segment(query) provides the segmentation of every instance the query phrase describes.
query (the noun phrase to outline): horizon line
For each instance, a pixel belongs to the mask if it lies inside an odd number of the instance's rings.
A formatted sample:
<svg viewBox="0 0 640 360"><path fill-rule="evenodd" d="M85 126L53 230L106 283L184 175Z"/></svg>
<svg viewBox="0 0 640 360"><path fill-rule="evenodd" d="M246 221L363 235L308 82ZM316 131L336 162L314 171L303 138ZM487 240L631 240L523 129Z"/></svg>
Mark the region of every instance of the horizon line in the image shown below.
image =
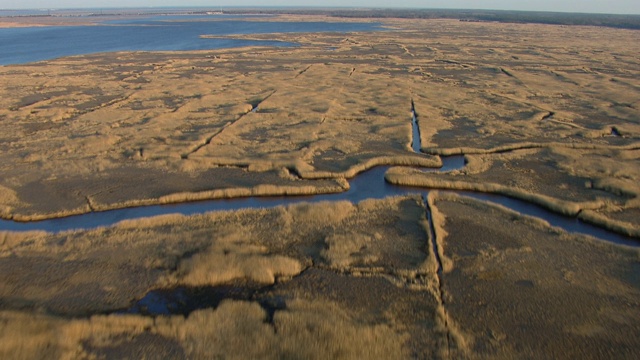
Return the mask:
<svg viewBox="0 0 640 360"><path fill-rule="evenodd" d="M378 6L374 7L358 6L320 6L316 5L302 6L236 6L229 5L225 6L136 6L102 7L70 7L48 8L0 8L0 11L54 11L93 10L140 10L163 9L181 9L185 10L194 9L289 9L311 9L334 10L343 10L347 9L358 10L413 10L436 11L485 11L508 12L537 13L562 14L604 15L627 16L640 16L640 13L617 13L595 12L584 12L549 10L528 10L506 9L478 8L450 8L401 6L393 7L384 7Z"/></svg>

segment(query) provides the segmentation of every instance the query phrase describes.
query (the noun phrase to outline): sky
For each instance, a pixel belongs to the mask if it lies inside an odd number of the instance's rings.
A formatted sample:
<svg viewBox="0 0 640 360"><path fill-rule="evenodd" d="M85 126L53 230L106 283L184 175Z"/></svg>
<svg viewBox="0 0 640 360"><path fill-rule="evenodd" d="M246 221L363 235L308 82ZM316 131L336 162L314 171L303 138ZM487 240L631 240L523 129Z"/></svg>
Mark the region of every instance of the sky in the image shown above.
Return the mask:
<svg viewBox="0 0 640 360"><path fill-rule="evenodd" d="M386 0L154 0L11 0L0 0L0 9L42 9L81 8L148 7L177 6L181 7L198 6L215 7L226 6L304 6L343 7L388 7L411 8L450 8L551 11L629 14L640 14L640 0L396 0L392 1Z"/></svg>

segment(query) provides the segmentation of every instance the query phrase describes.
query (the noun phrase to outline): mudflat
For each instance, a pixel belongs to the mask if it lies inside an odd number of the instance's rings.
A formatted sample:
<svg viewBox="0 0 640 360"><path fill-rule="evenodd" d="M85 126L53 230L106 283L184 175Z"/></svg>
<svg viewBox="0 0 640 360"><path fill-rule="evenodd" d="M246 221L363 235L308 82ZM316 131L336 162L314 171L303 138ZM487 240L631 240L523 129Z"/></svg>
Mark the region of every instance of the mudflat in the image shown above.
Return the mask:
<svg viewBox="0 0 640 360"><path fill-rule="evenodd" d="M638 31L591 27L459 22L451 20L384 20L385 31L350 33L268 34L233 37L297 42L298 47L260 47L190 52L128 52L84 55L0 68L0 217L28 221L126 207L253 195L313 194L345 191L356 174L377 165L397 165L384 176L389 183L438 189L482 191L518 198L636 239L640 237L640 45ZM604 243L589 236L570 234L536 218L448 192L432 191L426 199L416 195L353 203L331 202L185 216L175 215L124 221L112 227L61 232L0 232L0 354L5 358L132 357L210 358L214 357L395 358L633 358L640 350L640 253L637 248ZM465 154L466 167L449 173L426 173L412 167L438 167L442 155ZM423 154L412 152L412 110L417 116ZM181 294L197 294L195 306Z"/></svg>

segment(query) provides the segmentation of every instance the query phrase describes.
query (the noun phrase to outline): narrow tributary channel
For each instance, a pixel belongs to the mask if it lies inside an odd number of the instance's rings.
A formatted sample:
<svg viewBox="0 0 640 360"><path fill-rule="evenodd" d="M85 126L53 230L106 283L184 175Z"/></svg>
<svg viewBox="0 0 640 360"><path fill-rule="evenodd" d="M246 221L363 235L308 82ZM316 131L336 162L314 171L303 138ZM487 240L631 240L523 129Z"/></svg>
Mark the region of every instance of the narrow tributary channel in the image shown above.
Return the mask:
<svg viewBox="0 0 640 360"><path fill-rule="evenodd" d="M392 196L415 194L426 196L430 189L392 185L384 181L384 175L390 166L379 166L361 173L350 180L350 190L341 193L298 196L255 197L229 199L221 199L165 205L144 206L97 212L32 222L18 222L10 220L0 220L0 231L19 231L42 230L50 232L58 232L79 229L90 229L100 227L111 226L121 221L168 214L192 215L215 211L224 211L257 208L268 208L305 202L338 201L344 200L356 203L366 199L380 199ZM570 232L586 234L607 241L630 246L640 246L640 241L583 222L575 218L556 214L534 204L500 195L461 191L453 191L455 193L502 205L523 214L544 219L550 224ZM422 171L433 172L444 172L461 169L465 166L464 155L442 157L443 166L439 169L425 168ZM417 116L412 102L412 149L417 153L421 153L421 143Z"/></svg>
<svg viewBox="0 0 640 360"><path fill-rule="evenodd" d="M179 214L188 215L199 214L214 211L223 211L253 208L268 208L305 202L337 201L344 200L356 203L366 199L380 199L390 196L405 195L411 193L419 193L429 191L425 189L401 187L389 184L384 179L384 175L390 166L379 166L359 174L350 181L350 190L340 193L298 196L251 197L230 199L221 199L173 204L135 207L89 213L60 218L29 222L18 222L10 220L0 220L0 230L18 231L41 230L52 232L58 232L76 229L89 229L104 226L111 226L120 221L167 214ZM464 167L464 156L453 156L443 158L444 167L437 169L425 169L425 171L448 171Z"/></svg>
<svg viewBox="0 0 640 360"><path fill-rule="evenodd" d="M391 196L410 195L420 195L425 202L427 217L430 221L430 211L426 200L429 189L391 185L384 180L384 175L390 166L379 166L359 174L350 181L350 189L342 193L303 196L255 197L201 201L170 205L145 206L106 211L33 222L18 222L7 220L0 220L0 230L17 231L40 230L55 232L77 229L87 229L113 225L123 220L178 213L186 215L199 214L207 212L256 208L268 208L305 202L337 201L346 200L355 203L368 199L379 199ZM215 308L225 299L257 301L267 314L267 322L271 322L276 311L286 309L286 300L269 294L270 286L239 284L224 284L216 286L192 287L182 287L152 290L127 309L113 310L106 313L125 314L137 314L148 316L180 315L187 316L192 312L200 309ZM544 219L550 224L570 232L587 234L600 239L630 246L640 246L640 241L635 240L580 221L578 219L559 215L527 202L499 195L460 191L452 191L458 194L502 205L523 214ZM437 172L442 173L463 168L465 164L464 156L454 156L442 157L443 165L440 169L423 168L424 172ZM412 103L412 149L417 153L421 153L421 147L418 117ZM437 257L439 250L432 223L430 228L433 250ZM442 287L442 267L438 272L439 283ZM445 307L445 297L440 294L441 305ZM445 323L448 318L445 311Z"/></svg>

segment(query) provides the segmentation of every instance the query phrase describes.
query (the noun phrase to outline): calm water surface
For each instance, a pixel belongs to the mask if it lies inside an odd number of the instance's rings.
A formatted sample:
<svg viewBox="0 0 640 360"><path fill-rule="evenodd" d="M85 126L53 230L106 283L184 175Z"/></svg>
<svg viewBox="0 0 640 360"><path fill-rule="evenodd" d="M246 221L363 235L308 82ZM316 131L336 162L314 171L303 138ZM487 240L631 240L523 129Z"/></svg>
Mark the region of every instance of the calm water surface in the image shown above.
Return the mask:
<svg viewBox="0 0 640 360"><path fill-rule="evenodd" d="M18 231L39 230L57 232L75 229L89 229L104 226L111 226L123 220L170 214L194 215L214 211L223 211L256 208L269 208L306 202L337 201L344 200L356 203L368 199L381 199L391 196L402 196L412 194L426 196L430 189L390 185L383 179L388 166L379 166L366 171L349 180L350 189L344 193L325 194L309 196L283 196L209 200L168 205L145 206L90 213L62 218L25 223L8 220L0 220L0 230ZM544 219L554 226L560 227L569 232L586 234L607 241L630 246L640 246L639 241L583 222L573 217L568 217L553 213L534 204L500 195L459 191L455 193L499 204L523 214ZM443 157L444 167L437 169L423 169L430 172L446 172L464 167L464 156L459 156Z"/></svg>
<svg viewBox="0 0 640 360"><path fill-rule="evenodd" d="M223 15L205 16L157 16L141 19L131 19L107 22L94 26L69 26L14 28L0 29L0 65L19 64L56 58L66 56L119 51L176 51L199 50L228 48L257 45L270 46L295 46L286 42L225 39L202 39L200 35L219 35L308 32L346 32L379 30L381 25L373 23L291 22L269 22L256 20L248 21L250 16L227 16Z"/></svg>

